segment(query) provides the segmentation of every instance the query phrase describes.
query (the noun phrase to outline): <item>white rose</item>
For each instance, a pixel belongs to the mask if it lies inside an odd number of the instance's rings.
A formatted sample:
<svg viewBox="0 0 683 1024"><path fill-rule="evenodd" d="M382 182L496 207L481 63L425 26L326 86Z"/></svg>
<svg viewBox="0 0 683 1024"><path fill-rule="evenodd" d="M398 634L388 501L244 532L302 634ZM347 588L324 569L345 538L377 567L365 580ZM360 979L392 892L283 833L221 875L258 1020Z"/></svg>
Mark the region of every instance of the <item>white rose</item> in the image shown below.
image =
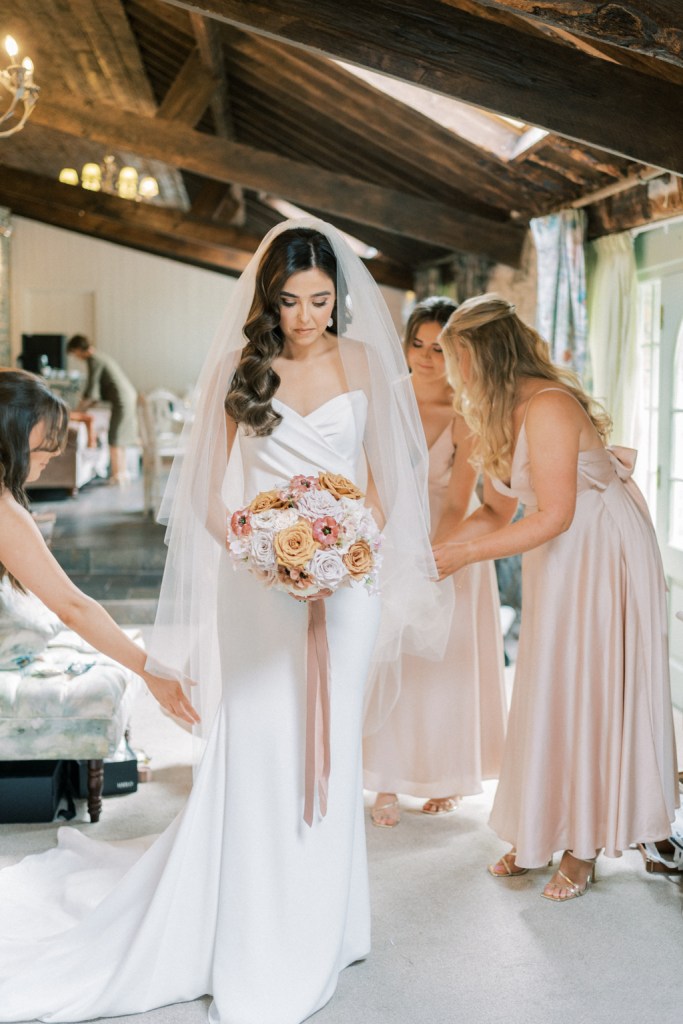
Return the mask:
<svg viewBox="0 0 683 1024"><path fill-rule="evenodd" d="M315 554L311 562L311 571L320 587L335 590L347 573L346 569L341 559L340 552L334 549L320 549Z"/></svg>
<svg viewBox="0 0 683 1024"><path fill-rule="evenodd" d="M252 532L251 539L251 557L256 566L261 569L268 569L272 567L275 560L272 534L260 530Z"/></svg>
<svg viewBox="0 0 683 1024"><path fill-rule="evenodd" d="M282 529L293 524L297 520L298 515L295 509L288 508L286 509L271 509L252 515L252 523L253 529L277 532Z"/></svg>
<svg viewBox="0 0 683 1024"><path fill-rule="evenodd" d="M356 540L360 536L363 520L363 509L358 507L348 509L344 514L340 524L340 535L339 539L343 547L345 548Z"/></svg>
<svg viewBox="0 0 683 1024"><path fill-rule="evenodd" d="M329 491L315 489L305 492L298 500L297 504L301 515L312 520L328 516L338 519L339 515L339 503Z"/></svg>
<svg viewBox="0 0 683 1024"><path fill-rule="evenodd" d="M364 502L360 499L354 499L346 496L339 499L339 503L345 512L361 512L364 508Z"/></svg>
<svg viewBox="0 0 683 1024"><path fill-rule="evenodd" d="M246 560L249 554L251 546L251 536L237 536L231 534L229 539L228 546L229 551L233 558L239 560Z"/></svg>
<svg viewBox="0 0 683 1024"><path fill-rule="evenodd" d="M359 528L365 538L370 541L376 541L380 536L380 531L370 509L364 509Z"/></svg>

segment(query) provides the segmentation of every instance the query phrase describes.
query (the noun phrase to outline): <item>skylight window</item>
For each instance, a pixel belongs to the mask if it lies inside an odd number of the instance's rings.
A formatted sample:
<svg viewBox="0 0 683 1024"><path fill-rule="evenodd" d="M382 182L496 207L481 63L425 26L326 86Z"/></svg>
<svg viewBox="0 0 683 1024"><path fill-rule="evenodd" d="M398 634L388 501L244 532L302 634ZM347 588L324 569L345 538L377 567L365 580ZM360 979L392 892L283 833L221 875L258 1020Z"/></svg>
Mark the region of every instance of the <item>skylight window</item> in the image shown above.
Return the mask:
<svg viewBox="0 0 683 1024"><path fill-rule="evenodd" d="M340 61L335 61L338 65L375 88L424 115L448 131L480 148L487 150L506 162L519 158L529 147L536 144L548 134L545 130L527 125L517 119L500 116L413 84L397 80L381 74Z"/></svg>
<svg viewBox="0 0 683 1024"><path fill-rule="evenodd" d="M273 196L260 196L264 203L287 218L297 218L314 216L307 211L286 201ZM352 250L359 258L367 260L373 259L379 255L379 250L344 232L340 232Z"/></svg>

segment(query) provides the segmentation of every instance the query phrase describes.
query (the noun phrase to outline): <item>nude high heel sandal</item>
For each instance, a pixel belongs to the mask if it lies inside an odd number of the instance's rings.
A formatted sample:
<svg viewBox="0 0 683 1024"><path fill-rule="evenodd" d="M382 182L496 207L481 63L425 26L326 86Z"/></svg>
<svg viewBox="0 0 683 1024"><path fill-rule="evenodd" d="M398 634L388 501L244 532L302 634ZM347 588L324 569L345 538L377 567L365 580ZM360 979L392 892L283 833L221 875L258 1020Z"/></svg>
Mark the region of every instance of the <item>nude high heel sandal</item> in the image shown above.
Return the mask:
<svg viewBox="0 0 683 1024"><path fill-rule="evenodd" d="M594 884L596 880L596 864L598 853L593 859L583 859L575 857L570 851L564 851L563 859L568 855L583 863L591 865L591 870L583 885L576 883L559 867L554 878L559 876L562 881L551 880L540 894L544 898L554 902L564 902L584 895L588 890L590 885ZM547 891L549 887L566 890L565 895L554 895Z"/></svg>

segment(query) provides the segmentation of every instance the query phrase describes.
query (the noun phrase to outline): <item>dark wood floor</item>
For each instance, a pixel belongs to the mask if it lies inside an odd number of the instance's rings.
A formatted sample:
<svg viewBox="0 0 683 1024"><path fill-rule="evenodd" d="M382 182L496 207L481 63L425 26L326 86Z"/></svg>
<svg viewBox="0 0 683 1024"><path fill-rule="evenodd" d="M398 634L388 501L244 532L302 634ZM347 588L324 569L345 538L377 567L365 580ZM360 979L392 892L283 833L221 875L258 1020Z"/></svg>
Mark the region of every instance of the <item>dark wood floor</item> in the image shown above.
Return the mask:
<svg viewBox="0 0 683 1024"><path fill-rule="evenodd" d="M144 515L142 508L142 481L134 480L125 488L110 486L104 481L96 480L87 485L74 497L58 492L37 492L31 496L34 512L54 512L56 519L52 535L51 549L63 568L83 591L103 603L118 622L125 624L145 624L153 621L165 560L164 527Z"/></svg>

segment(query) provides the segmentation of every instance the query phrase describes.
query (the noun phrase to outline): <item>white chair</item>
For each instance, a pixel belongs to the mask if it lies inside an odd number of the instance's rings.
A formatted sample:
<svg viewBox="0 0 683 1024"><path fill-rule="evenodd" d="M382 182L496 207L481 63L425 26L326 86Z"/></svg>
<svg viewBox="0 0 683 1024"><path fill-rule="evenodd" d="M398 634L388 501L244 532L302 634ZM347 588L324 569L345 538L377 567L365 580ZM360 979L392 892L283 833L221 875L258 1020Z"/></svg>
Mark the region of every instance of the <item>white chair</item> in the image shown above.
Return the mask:
<svg viewBox="0 0 683 1024"><path fill-rule="evenodd" d="M178 455L183 451L180 430L185 419L184 407L180 399L171 392L157 390L146 395L141 393L138 397L138 411L139 429L142 446L143 493L144 512L152 516L156 513L162 496L161 486L165 467Z"/></svg>
<svg viewBox="0 0 683 1024"><path fill-rule="evenodd" d="M166 389L159 388L148 392L145 397L154 426L154 430L157 438L161 442L166 442L176 440L186 420L187 414L182 400L174 393Z"/></svg>

